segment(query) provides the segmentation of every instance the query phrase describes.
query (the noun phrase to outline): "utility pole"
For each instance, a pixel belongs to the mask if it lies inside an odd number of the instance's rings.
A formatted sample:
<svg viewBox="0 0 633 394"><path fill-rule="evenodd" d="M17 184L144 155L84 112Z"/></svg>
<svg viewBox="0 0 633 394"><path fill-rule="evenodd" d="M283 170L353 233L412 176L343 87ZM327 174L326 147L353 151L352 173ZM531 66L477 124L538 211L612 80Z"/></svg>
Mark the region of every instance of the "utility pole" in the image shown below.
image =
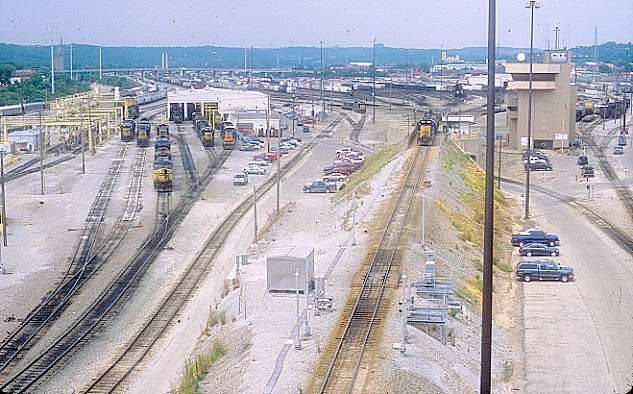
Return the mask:
<svg viewBox="0 0 633 394"><path fill-rule="evenodd" d="M356 226L356 198L355 193L353 193L352 198L352 246L356 246L355 228Z"/></svg>
<svg viewBox="0 0 633 394"><path fill-rule="evenodd" d="M525 7L531 9L530 30L530 54L529 73L528 96L527 143L527 157L526 176L525 205L524 218L529 220L529 210L530 196L529 192L530 182L530 174L531 170L530 166L531 150L532 145L531 143L532 113L532 95L533 73L533 35L534 13L535 8L540 8L540 4L537 3L536 0L529 0Z"/></svg>
<svg viewBox="0 0 633 394"><path fill-rule="evenodd" d="M295 102L296 96L294 92L293 93L293 100L292 109L293 113L292 122L292 134L294 138L295 136Z"/></svg>
<svg viewBox="0 0 633 394"><path fill-rule="evenodd" d="M4 246L8 246L7 239L7 226L6 203L5 181L4 170L4 156L6 152L3 149L0 153L0 176L2 196L2 223L3 225L2 229L3 235L3 242Z"/></svg>
<svg viewBox="0 0 633 394"><path fill-rule="evenodd" d="M73 45L71 42L70 47L70 79L73 80Z"/></svg>
<svg viewBox="0 0 633 394"><path fill-rule="evenodd" d="M408 63L408 56L409 54L407 49L405 47L405 91L402 96L402 103L404 106L405 102L406 91L408 88L408 76L409 72Z"/></svg>
<svg viewBox="0 0 633 394"><path fill-rule="evenodd" d="M39 111L39 123L40 141L40 145L39 149L40 153L40 164L41 186L41 195L44 195L44 175L43 160L44 138L44 133L42 129L42 113L43 112Z"/></svg>
<svg viewBox="0 0 633 394"><path fill-rule="evenodd" d="M277 169L276 192L277 192L276 199L276 207L277 215L279 218L280 212L280 188L281 168L280 164L281 160L281 153L280 148L282 136L282 132L280 127L279 129L278 141L277 150L278 155L277 162Z"/></svg>
<svg viewBox="0 0 633 394"><path fill-rule="evenodd" d="M51 91L53 97L55 93L55 80L54 59L54 33L55 25L51 24L52 25L49 25L51 29L51 81L52 85L51 86Z"/></svg>
<svg viewBox="0 0 633 394"><path fill-rule="evenodd" d="M560 29L559 26L554 26L556 27L552 30L555 32L555 49L558 50L559 48L559 33Z"/></svg>
<svg viewBox="0 0 633 394"><path fill-rule="evenodd" d="M82 174L85 174L85 130L83 126L83 112L82 110L81 117L81 132L80 130L81 137L82 151L81 149L82 155Z"/></svg>
<svg viewBox="0 0 633 394"><path fill-rule="evenodd" d="M266 128L267 148L267 152L270 152L270 127L269 120L270 100L270 96L271 95L267 94L267 99L266 118Z"/></svg>
<svg viewBox="0 0 633 394"><path fill-rule="evenodd" d="M406 351L407 333L407 296L406 292L407 284L407 277L405 272L403 270L401 278L403 285L402 311L402 340L400 346L400 353L404 355Z"/></svg>
<svg viewBox="0 0 633 394"><path fill-rule="evenodd" d="M492 308L493 270L493 251L494 209L494 167L495 107L495 70L496 16L496 0L489 0L488 21L488 57L487 116L485 182L484 215L483 269L482 304L480 379L480 393L487 394L491 393L492 338Z"/></svg>
<svg viewBox="0 0 633 394"><path fill-rule="evenodd" d="M102 79L102 48L103 47L99 46L99 79Z"/></svg>
<svg viewBox="0 0 633 394"><path fill-rule="evenodd" d="M372 122L375 123L376 121L376 67L376 38L373 38L373 90L372 95L373 93L373 113Z"/></svg>
<svg viewBox="0 0 633 394"><path fill-rule="evenodd" d="M295 342L294 346L296 350L301 350L302 348L300 336L300 311L299 288L299 276L300 276L298 268L295 268L295 272L296 298L296 335ZM306 274L307 276L307 271Z"/></svg>
<svg viewBox="0 0 633 394"><path fill-rule="evenodd" d="M257 187L253 186L253 207L254 227L254 242L257 243L258 241L258 235L257 216L257 209L256 204L257 200L256 193L256 188Z"/></svg>
<svg viewBox="0 0 633 394"><path fill-rule="evenodd" d="M390 77L389 99L389 111L392 111L392 80Z"/></svg>
<svg viewBox="0 0 633 394"><path fill-rule="evenodd" d="M321 57L320 66L320 79L321 99L321 106L323 113L321 118L325 118L325 106L324 97L323 86L324 88L323 81L323 40L319 41L320 45L320 59Z"/></svg>
<svg viewBox="0 0 633 394"><path fill-rule="evenodd" d="M440 95L443 90L443 44L441 44L440 57Z"/></svg>

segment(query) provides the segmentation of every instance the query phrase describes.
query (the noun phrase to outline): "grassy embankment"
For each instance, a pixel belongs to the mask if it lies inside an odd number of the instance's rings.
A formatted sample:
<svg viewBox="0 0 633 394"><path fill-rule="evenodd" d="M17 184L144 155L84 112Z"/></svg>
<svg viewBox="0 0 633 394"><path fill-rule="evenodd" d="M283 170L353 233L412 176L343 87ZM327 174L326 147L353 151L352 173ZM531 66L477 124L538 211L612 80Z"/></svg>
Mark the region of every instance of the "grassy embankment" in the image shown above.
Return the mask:
<svg viewBox="0 0 633 394"><path fill-rule="evenodd" d="M182 380L178 387L172 389L170 394L196 394L200 393L199 383L204 377L213 364L223 357L228 351L228 347L220 341L215 340L212 344L210 349L197 353L190 359L186 361L183 369ZM209 312L209 316L203 334L208 335L211 328L219 324L224 325L226 322L226 315L224 311L220 311L213 309Z"/></svg>
<svg viewBox="0 0 633 394"><path fill-rule="evenodd" d="M483 247L485 180L485 173L473 163L469 156L457 151L449 151L443 157L443 165L444 169L458 174L464 183L465 187L457 193L458 199L467 209L458 211L453 209L445 203L439 200L434 204L451 220L453 227L458 231L458 237L474 246L480 252L482 257L476 259L472 262L475 269L474 275L464 277L465 282L463 286L455 290L455 294L467 302L472 303L480 302L482 294L483 280L480 273L483 269L482 261L483 257ZM494 223L493 262L495 268L506 273L513 271L509 262L512 249L507 242L508 237L512 229L512 220L508 202L502 192L495 188L494 195Z"/></svg>

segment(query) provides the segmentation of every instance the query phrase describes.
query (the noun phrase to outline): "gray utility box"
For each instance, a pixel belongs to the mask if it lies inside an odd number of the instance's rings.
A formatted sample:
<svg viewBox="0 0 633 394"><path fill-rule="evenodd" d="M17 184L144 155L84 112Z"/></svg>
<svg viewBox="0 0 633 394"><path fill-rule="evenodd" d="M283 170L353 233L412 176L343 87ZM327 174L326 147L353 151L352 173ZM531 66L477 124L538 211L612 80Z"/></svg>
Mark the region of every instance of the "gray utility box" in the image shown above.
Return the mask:
<svg viewBox="0 0 633 394"><path fill-rule="evenodd" d="M296 292L296 284L295 271L298 267L299 275L299 292L303 293L308 289L312 288L312 284L314 279L314 249L306 246L289 246L271 249L267 257L267 289L271 292Z"/></svg>

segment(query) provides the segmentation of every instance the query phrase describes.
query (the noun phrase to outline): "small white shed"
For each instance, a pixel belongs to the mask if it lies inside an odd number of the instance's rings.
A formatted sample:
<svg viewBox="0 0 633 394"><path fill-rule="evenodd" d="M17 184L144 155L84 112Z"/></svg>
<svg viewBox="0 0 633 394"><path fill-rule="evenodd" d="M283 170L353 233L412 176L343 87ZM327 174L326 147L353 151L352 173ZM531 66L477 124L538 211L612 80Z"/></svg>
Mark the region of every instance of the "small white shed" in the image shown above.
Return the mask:
<svg viewBox="0 0 633 394"><path fill-rule="evenodd" d="M271 249L267 257L267 289L271 292L296 292L296 281L295 272L297 268L299 272L299 293L305 293L306 289L311 289L314 278L314 249L306 246L289 246Z"/></svg>

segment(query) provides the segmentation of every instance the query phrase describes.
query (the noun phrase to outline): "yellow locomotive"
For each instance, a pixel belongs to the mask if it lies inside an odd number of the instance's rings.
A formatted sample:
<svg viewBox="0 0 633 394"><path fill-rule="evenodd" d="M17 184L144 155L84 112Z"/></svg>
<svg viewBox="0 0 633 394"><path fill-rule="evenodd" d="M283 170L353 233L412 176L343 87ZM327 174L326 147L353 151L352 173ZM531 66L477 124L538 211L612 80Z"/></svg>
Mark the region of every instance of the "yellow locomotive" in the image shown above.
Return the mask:
<svg viewBox="0 0 633 394"><path fill-rule="evenodd" d="M437 126L434 120L430 118L422 118L417 122L415 131L416 129L417 141L418 145L423 145L428 146L433 145L434 138L437 131Z"/></svg>
<svg viewBox="0 0 633 394"><path fill-rule="evenodd" d="M173 173L172 162L169 160L162 159L155 161L154 166L153 175L154 185L158 192L171 192L173 187L174 174Z"/></svg>

